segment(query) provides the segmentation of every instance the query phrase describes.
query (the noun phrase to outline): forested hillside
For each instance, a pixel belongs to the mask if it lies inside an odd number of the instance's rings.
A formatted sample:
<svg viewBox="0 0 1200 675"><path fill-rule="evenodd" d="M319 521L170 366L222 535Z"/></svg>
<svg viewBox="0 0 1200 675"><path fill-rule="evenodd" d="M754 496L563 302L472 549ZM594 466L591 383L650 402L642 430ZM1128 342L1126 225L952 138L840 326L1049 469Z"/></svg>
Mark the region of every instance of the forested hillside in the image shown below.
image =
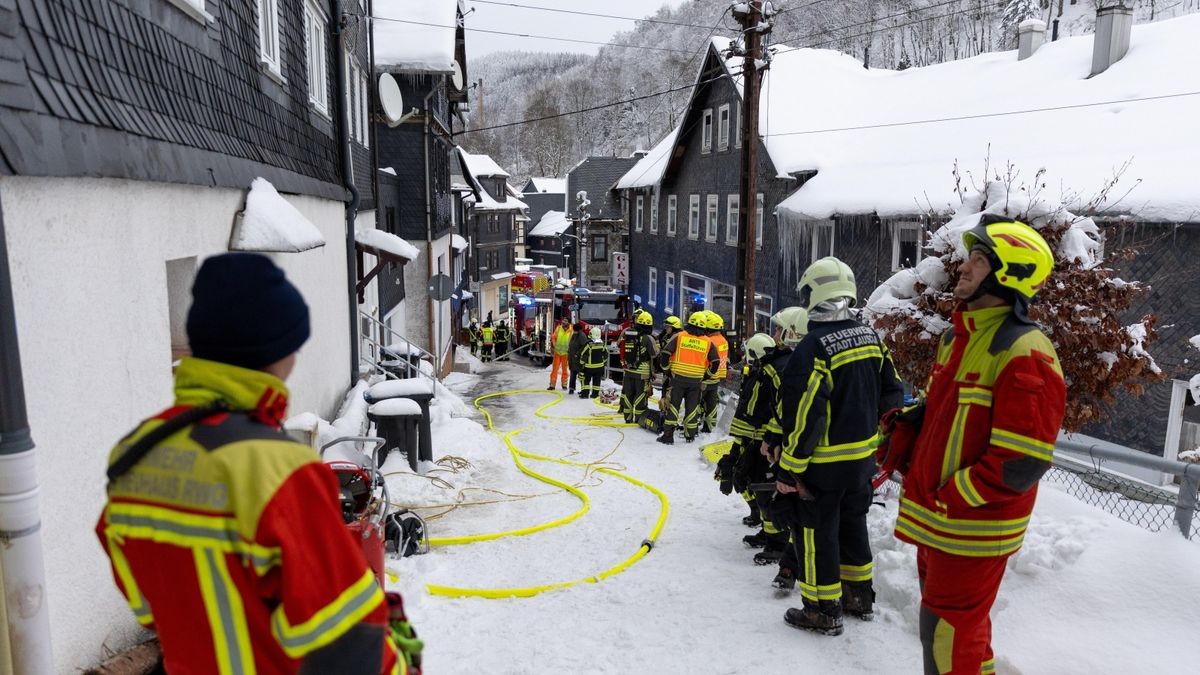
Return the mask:
<svg viewBox="0 0 1200 675"><path fill-rule="evenodd" d="M469 133L459 137L468 150L490 154L513 174L514 182L530 175L560 176L588 155L622 155L649 148L675 125L687 102L709 36L737 37L738 27L728 12L729 0L692 0L673 10L664 8L648 18L667 23L639 22L633 30L619 34L595 56L563 53L510 52L491 54L470 64L471 78L483 84L472 91L470 130L539 118L543 121ZM767 41L773 46L834 48L863 60L872 68L902 69L970 57L985 52L1015 48L1016 24L1027 18L1059 19L1060 36L1092 32L1097 0L775 0L774 28ZM1138 23L1200 11L1200 0L1124 0L1133 7ZM673 89L679 91L574 115L558 115ZM569 37L571 21L587 17L566 17L560 32ZM633 45L660 48L655 50L613 45Z"/></svg>

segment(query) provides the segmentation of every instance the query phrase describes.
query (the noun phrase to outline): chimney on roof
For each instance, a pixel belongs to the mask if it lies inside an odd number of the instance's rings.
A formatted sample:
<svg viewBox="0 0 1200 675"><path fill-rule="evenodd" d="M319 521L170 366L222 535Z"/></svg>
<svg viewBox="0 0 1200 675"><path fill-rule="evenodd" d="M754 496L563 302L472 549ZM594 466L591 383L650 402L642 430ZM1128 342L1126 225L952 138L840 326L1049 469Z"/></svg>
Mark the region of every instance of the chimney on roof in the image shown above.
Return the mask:
<svg viewBox="0 0 1200 675"><path fill-rule="evenodd" d="M1099 75L1122 58L1127 52L1129 47L1133 17L1131 8L1119 3L1114 5L1098 8L1097 15L1091 76Z"/></svg>
<svg viewBox="0 0 1200 675"><path fill-rule="evenodd" d="M1045 22L1037 19L1027 19L1018 25L1018 60L1025 60L1040 48L1044 42L1046 27Z"/></svg>

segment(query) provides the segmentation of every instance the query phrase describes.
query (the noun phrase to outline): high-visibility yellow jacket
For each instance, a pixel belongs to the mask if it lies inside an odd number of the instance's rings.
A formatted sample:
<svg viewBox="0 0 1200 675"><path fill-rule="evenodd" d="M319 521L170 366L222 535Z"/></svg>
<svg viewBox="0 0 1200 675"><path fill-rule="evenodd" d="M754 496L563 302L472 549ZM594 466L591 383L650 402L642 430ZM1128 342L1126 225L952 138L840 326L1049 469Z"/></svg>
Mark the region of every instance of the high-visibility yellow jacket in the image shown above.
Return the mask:
<svg viewBox="0 0 1200 675"><path fill-rule="evenodd" d="M493 345L495 340L495 329L491 327L483 327L481 330L481 340L484 345Z"/></svg>
<svg viewBox="0 0 1200 675"><path fill-rule="evenodd" d="M112 450L110 464L141 437L180 412L222 400L236 413L216 413L165 438L129 471L108 486L108 501L95 530L110 558L115 579L139 623L156 631L162 643L166 671L188 673L296 673L305 657L355 629L376 636L380 653L366 653L361 644L344 655L348 669L383 660L383 673L398 673L403 666L386 632L387 611L383 593L356 540L349 533L340 514L338 481L311 448L291 440L278 429L288 401L284 383L267 373L186 357L176 369L176 406L144 422Z"/></svg>
<svg viewBox="0 0 1200 675"><path fill-rule="evenodd" d="M565 328L561 325L555 327L551 339L553 351L555 355L564 356L568 356L571 336L573 332L573 328L569 326Z"/></svg>
<svg viewBox="0 0 1200 675"><path fill-rule="evenodd" d="M923 425L914 448L910 468L905 477L895 532L899 539L963 556L1001 556L1018 551L1035 501L1038 481L1049 467L1065 408L1066 390L1059 361L1050 340L1036 327L1017 320L1008 306L970 311L960 310L953 315L953 328L944 334L929 385Z"/></svg>

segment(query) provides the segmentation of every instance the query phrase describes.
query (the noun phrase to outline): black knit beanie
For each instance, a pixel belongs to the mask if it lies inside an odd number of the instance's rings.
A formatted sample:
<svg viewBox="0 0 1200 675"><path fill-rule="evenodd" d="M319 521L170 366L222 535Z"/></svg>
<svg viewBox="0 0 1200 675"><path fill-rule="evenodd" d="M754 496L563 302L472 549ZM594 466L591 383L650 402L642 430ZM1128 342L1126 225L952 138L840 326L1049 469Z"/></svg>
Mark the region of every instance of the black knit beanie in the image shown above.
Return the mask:
<svg viewBox="0 0 1200 675"><path fill-rule="evenodd" d="M297 351L310 335L309 310L300 293L286 278L283 272L265 256L248 253L229 253L207 258L198 272L192 289L193 301L187 317L186 327L192 354L196 357L251 369L258 369L276 362Z"/></svg>

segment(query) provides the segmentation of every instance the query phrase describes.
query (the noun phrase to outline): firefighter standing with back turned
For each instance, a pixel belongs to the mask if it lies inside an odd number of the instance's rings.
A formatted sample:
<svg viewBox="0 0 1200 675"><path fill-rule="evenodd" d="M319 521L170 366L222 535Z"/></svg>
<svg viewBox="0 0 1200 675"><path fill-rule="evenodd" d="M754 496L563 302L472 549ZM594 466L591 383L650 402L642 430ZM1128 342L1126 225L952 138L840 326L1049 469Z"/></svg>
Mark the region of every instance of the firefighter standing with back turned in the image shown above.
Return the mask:
<svg viewBox="0 0 1200 675"><path fill-rule="evenodd" d="M1042 236L1027 225L985 213L978 225L962 235L968 254L953 293L961 301L953 316L953 328L942 337L931 375L924 418L905 476L895 534L899 539L916 545L922 592L920 630L926 674L995 673L989 614L1010 556L1020 548L1036 497L1038 481L1050 466L1065 407L1066 392L1060 364L1052 343L1028 317L1027 306L1052 272L1055 258Z"/></svg>
<svg viewBox="0 0 1200 675"><path fill-rule="evenodd" d="M662 434L657 438L657 443L674 444L674 431L677 426L684 426L685 441L692 442L697 433L701 413L700 406L701 383L706 374L715 372L719 361L716 348L704 336L703 314L698 311L690 314L685 330L677 335L659 355L659 364L665 369L669 368L672 375L671 402ZM687 409L686 415L681 415L682 408L685 404Z"/></svg>
<svg viewBox="0 0 1200 675"><path fill-rule="evenodd" d="M279 429L289 398L284 382L294 366L296 352L309 336L309 311L300 294L266 256L236 252L208 258L197 273L186 327L193 356L183 358L175 372L175 405L141 424L110 453L108 499L96 531L112 563L114 578L139 623L158 633L168 673L401 673L406 663L387 634L387 604L376 577L344 524L338 503L339 482L311 448L293 441Z"/></svg>
<svg viewBox="0 0 1200 675"><path fill-rule="evenodd" d="M658 349L660 354L667 346L682 330L682 324L678 317L669 314L663 321L663 327L658 336ZM658 406L660 422L665 422L670 405L671 393L671 373L669 369L658 368L662 373L662 384Z"/></svg>
<svg viewBox="0 0 1200 675"><path fill-rule="evenodd" d="M703 418L701 428L704 433L709 433L717 426L717 411L719 400L719 392L721 384L728 376L728 367L730 359L730 348L727 338L723 335L724 325L723 318L717 313L710 311L705 311L707 339L713 344L717 351L719 362L715 371L707 375L702 382L702 389L701 393Z"/></svg>
<svg viewBox="0 0 1200 675"><path fill-rule="evenodd" d="M866 520L872 497L871 478L876 469L874 452L879 442L879 421L884 411L901 404L903 392L887 350L874 330L860 323L851 312L857 293L853 273L845 263L831 256L815 261L802 275L799 286L801 303L809 312L808 334L797 344L782 375L776 418L781 434L763 445L778 459L777 494L772 506L773 515L782 514L801 535L795 542L800 570L797 577L804 606L786 611L785 622L795 627L827 635L840 635L843 630L843 611L867 621L873 618L872 557Z"/></svg>

